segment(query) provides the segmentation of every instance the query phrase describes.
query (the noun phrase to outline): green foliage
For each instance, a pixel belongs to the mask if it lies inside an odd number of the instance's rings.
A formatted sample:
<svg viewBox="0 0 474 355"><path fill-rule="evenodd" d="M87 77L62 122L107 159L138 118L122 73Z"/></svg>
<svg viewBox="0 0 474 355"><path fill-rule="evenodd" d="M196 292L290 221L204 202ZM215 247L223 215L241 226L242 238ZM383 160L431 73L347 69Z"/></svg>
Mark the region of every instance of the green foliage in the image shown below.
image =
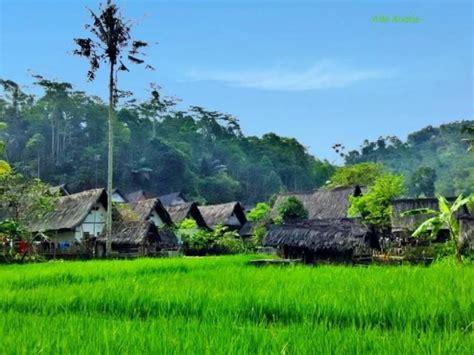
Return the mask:
<svg viewBox="0 0 474 355"><path fill-rule="evenodd" d="M345 155L346 164L355 164L375 161L384 165L391 173L403 175L409 184L413 174L421 167L433 169L436 174L435 184L435 195L453 196L461 194L468 195L474 192L474 155L467 151L466 143L472 138L472 130L465 129L474 125L474 121L470 121L460 121L444 124L438 127L429 126L419 131L411 133L404 143L396 137L382 137L374 142L365 141L359 150L352 151ZM420 189L410 192L414 194L420 193Z"/></svg>
<svg viewBox="0 0 474 355"><path fill-rule="evenodd" d="M11 172L11 168L9 164L4 160L0 160L0 176L3 175L9 174ZM0 157L4 154L6 147L6 145L4 141L2 140L0 140ZM2 122L0 122L0 133L3 129L4 131L7 127L6 123Z"/></svg>
<svg viewBox="0 0 474 355"><path fill-rule="evenodd" d="M362 196L356 197L351 197L351 205L348 212L350 216L356 217L361 216L366 222L384 227L388 227L390 224L391 206L391 200L404 194L405 190L403 176L399 176L386 173L376 178L374 184L370 186L367 193Z"/></svg>
<svg viewBox="0 0 474 355"><path fill-rule="evenodd" d="M248 212L246 216L248 220L255 222L258 222L266 219L269 215L271 211L271 207L266 203L259 202L252 210Z"/></svg>
<svg viewBox="0 0 474 355"><path fill-rule="evenodd" d="M406 216L422 214L427 215L436 215L428 219L417 228L413 234L414 237L419 237L430 233L432 237L436 237L442 228L444 227L448 228L451 242L455 245L455 255L459 261L462 257L463 243L460 239L461 236L459 223L457 217L457 213L461 208L474 200L474 193L470 197L465 198L461 195L451 204L445 197L441 196L438 197L438 207L439 211L425 208L412 210L404 212L401 216Z"/></svg>
<svg viewBox="0 0 474 355"><path fill-rule="evenodd" d="M471 325L473 318L474 268L445 262L427 267L400 266L396 267L376 266L361 267L323 266L312 268L297 266L288 268L251 266L247 263L262 256L240 256L158 259L139 259L132 262L122 261L52 262L40 265L2 265L0 275L0 308L0 354L68 354L73 353L96 354L248 354L445 354L472 355L473 343Z"/></svg>
<svg viewBox="0 0 474 355"><path fill-rule="evenodd" d="M181 237L183 244L183 250L186 255L208 255L235 254L244 252L245 248L238 232L230 230L229 227L217 225L212 231L201 229L180 228L177 234Z"/></svg>
<svg viewBox="0 0 474 355"><path fill-rule="evenodd" d="M197 224L195 220L191 218L185 218L179 225L179 229L187 230L191 230L197 228Z"/></svg>
<svg viewBox="0 0 474 355"><path fill-rule="evenodd" d="M435 193L436 170L428 167L419 167L411 176L409 182L408 189L411 196L418 197L422 195L426 197L433 197Z"/></svg>
<svg viewBox="0 0 474 355"><path fill-rule="evenodd" d="M304 207L303 203L295 197L290 196L281 203L278 207L277 211L278 215L281 219L285 221L295 219L308 219L308 211Z"/></svg>
<svg viewBox="0 0 474 355"><path fill-rule="evenodd" d="M114 115L113 127L115 156L121 158L114 161L114 185L127 191L142 189L154 196L180 190L195 201L215 203L237 200L250 204L265 200L283 190L307 190L320 186L326 182L334 169L327 161L321 161L308 154L307 149L295 139L282 137L272 133L259 137L245 137L240 130L239 123L233 116L192 106L185 111L172 111L173 99L163 98L155 86L150 98L142 102L124 103ZM108 105L96 97L74 90L71 84L38 78L35 84L44 92L35 99L20 91L19 87L12 82L5 83L6 88L0 94L4 104L0 109L0 120L8 123L5 133L8 137L8 159L15 170L27 176L37 176L41 173L41 179L54 185L66 182L73 191L106 185L107 147L107 127Z"/></svg>
<svg viewBox="0 0 474 355"><path fill-rule="evenodd" d="M40 218L47 212L52 210L58 197L50 192L50 186L37 179L28 179L19 174L9 174L5 175L0 175L0 200L4 206L7 206L8 218L20 227L16 230L26 231L25 227L32 217ZM26 233L22 233L22 239L27 237Z"/></svg>
<svg viewBox="0 0 474 355"><path fill-rule="evenodd" d="M379 177L385 173L384 165L380 164L367 162L369 163L363 163L341 167L336 169L335 173L330 177L330 182L327 187L348 186L356 186L354 185L365 186L372 185L376 180Z"/></svg>

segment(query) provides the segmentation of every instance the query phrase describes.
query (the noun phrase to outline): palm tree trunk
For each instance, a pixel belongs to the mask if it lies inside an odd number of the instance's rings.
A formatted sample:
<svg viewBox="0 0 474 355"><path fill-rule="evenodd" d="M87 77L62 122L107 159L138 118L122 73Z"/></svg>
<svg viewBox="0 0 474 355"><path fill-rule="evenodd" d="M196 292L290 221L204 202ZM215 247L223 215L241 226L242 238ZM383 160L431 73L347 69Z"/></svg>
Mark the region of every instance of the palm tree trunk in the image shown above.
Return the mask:
<svg viewBox="0 0 474 355"><path fill-rule="evenodd" d="M108 163L107 186L107 204L106 227L106 257L110 257L111 253L112 237L112 212L113 170L113 125L114 103L114 80L113 73L114 65L112 62L110 65L109 82L109 101L108 124Z"/></svg>

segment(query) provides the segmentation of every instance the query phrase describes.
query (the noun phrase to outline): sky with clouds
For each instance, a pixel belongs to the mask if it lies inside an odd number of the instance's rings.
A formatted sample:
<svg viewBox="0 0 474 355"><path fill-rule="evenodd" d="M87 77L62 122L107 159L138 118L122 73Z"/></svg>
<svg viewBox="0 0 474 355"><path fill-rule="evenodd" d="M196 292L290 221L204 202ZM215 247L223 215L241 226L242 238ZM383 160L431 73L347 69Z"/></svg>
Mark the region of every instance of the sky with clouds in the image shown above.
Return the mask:
<svg viewBox="0 0 474 355"><path fill-rule="evenodd" d="M148 52L149 61L158 69L153 73L138 68L122 76L120 82L124 89L132 90L138 98L145 97L148 84L154 82L162 86L165 94L179 97L184 105L200 105L210 109L231 113L239 118L244 132L249 135L259 135L272 131L282 135L296 137L317 157L339 162L330 145L342 143L349 148L357 148L365 138L374 139L380 136L395 135L405 138L408 133L430 124L437 125L454 120L473 118L473 1L405 0L346 1L167 1L133 0L119 2L125 15L139 23L134 31L135 37L154 43ZM95 83L86 82L87 63L83 59L72 56L73 38L86 35L83 26L88 21L86 6L96 8L95 1L55 0L0 0L0 77L14 80L25 85L31 85L31 72L73 83L76 88L104 97L106 93L105 73L99 74ZM373 22L374 16L410 16L419 18L419 23Z"/></svg>

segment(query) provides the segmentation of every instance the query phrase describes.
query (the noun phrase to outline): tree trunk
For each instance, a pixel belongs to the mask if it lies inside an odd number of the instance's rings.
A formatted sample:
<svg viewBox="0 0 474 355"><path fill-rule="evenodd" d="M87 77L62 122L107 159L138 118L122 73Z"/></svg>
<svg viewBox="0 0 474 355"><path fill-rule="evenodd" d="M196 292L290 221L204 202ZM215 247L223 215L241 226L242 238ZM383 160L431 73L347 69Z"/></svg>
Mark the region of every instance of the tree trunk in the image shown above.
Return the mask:
<svg viewBox="0 0 474 355"><path fill-rule="evenodd" d="M107 204L106 227L106 257L110 257L112 249L112 213L113 169L113 126L114 104L114 76L113 78L114 63L110 63L109 84L109 101L108 124L108 162L107 185Z"/></svg>

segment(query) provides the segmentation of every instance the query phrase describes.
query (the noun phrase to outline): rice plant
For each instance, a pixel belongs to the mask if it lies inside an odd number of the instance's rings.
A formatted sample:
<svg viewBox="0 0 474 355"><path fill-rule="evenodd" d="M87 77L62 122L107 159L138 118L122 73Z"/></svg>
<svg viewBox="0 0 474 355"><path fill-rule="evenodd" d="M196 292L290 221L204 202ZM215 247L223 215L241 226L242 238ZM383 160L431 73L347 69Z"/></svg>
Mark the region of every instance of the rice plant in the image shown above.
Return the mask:
<svg viewBox="0 0 474 355"><path fill-rule="evenodd" d="M53 262L41 264L0 266L0 354L44 353L108 353L112 354L123 353L266 353L444 353L471 354L474 347L474 272L473 266L447 265L387 267L377 266L362 267L334 266L255 267L248 264L252 256L168 259L143 259L124 261Z"/></svg>

